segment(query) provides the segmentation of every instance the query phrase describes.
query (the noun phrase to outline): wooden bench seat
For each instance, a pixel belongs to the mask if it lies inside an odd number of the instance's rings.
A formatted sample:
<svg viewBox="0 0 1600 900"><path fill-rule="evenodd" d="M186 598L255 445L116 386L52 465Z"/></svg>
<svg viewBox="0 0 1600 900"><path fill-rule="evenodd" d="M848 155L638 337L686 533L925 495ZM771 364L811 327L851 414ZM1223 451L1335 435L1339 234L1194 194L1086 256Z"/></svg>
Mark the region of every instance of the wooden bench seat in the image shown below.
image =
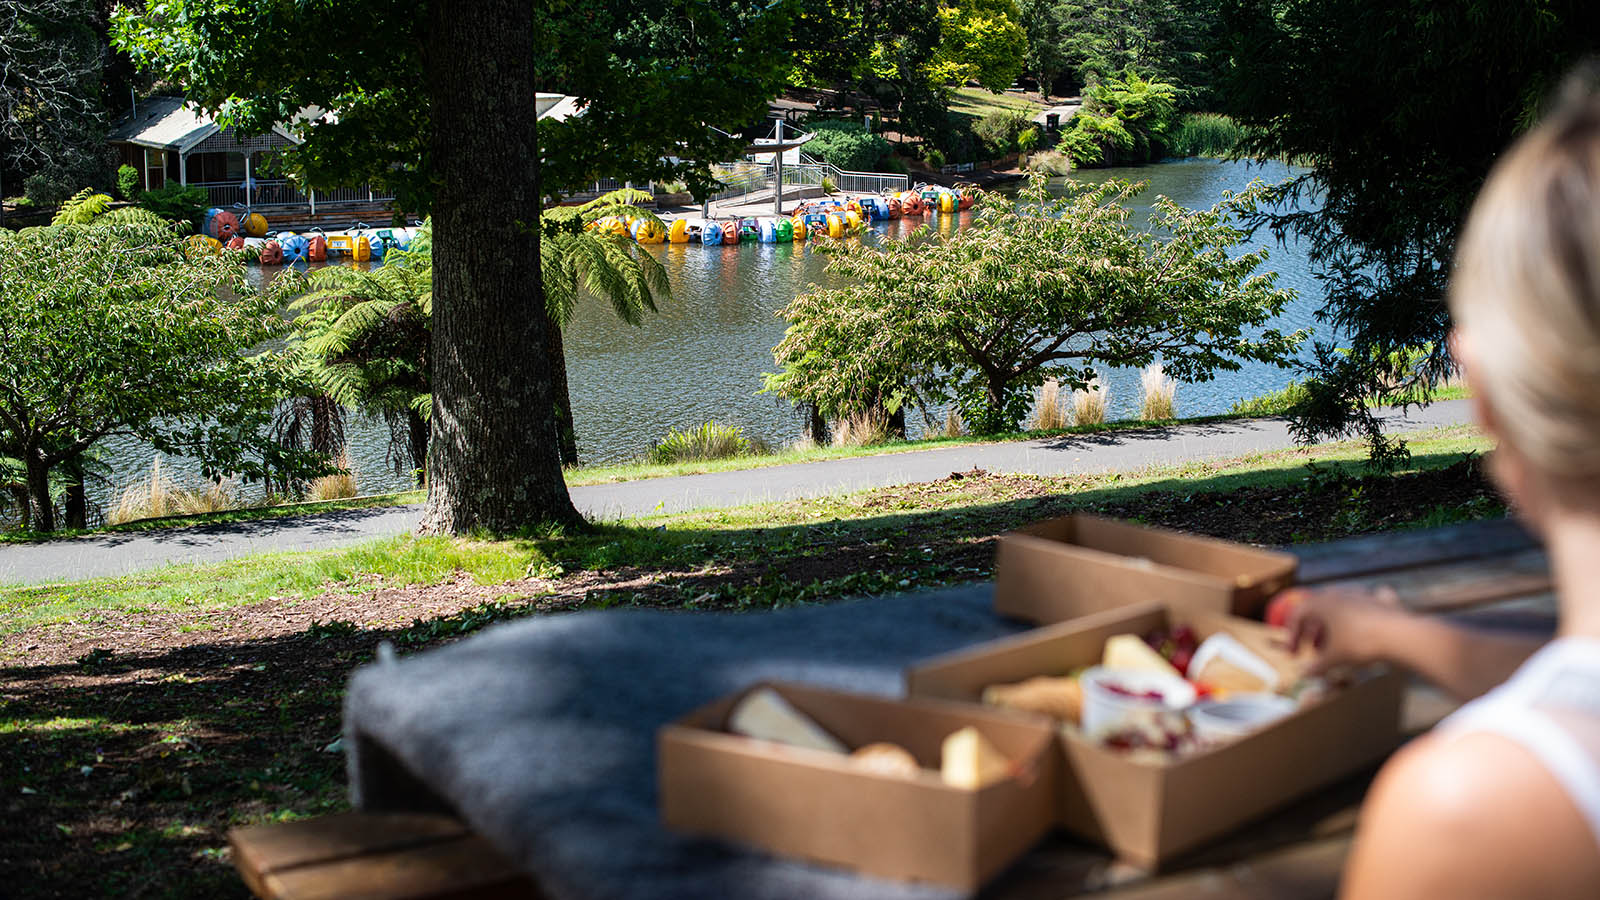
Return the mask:
<svg viewBox="0 0 1600 900"><path fill-rule="evenodd" d="M485 840L469 831L462 823L448 816L400 814L344 813L299 822L232 829L228 835L234 862L247 886L262 900L464 900L468 898L539 898L536 885L504 860Z"/></svg>

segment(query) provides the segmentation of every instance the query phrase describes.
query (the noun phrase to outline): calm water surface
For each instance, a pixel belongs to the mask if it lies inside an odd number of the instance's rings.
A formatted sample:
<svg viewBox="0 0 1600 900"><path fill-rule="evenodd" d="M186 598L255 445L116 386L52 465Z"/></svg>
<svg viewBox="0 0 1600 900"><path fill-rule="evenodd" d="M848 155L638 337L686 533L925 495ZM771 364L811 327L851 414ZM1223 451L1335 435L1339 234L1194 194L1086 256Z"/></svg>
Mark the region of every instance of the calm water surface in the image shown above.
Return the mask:
<svg viewBox="0 0 1600 900"><path fill-rule="evenodd" d="M777 447L800 437L804 424L785 401L760 393L763 373L775 370L771 352L785 331L778 313L798 292L841 283L825 271L827 257L804 244L742 244L724 247L663 244L649 248L665 265L674 295L637 328L619 321L604 302L582 302L565 340L581 458L590 463L627 460L643 453L670 428L691 426L710 419L735 425ZM1081 179L1096 181L1116 177L1150 182L1149 189L1135 203L1135 220L1145 220L1158 194L1189 207L1210 207L1225 190L1241 190L1254 178L1278 182L1299 172L1280 163L1252 164L1193 159L1138 168L1086 171ZM1180 416L1223 412L1232 402L1282 387L1290 379L1287 370L1251 363L1240 372L1222 374L1210 383L1180 385L1176 398ZM1310 327L1323 297L1300 247L1278 246L1263 234L1256 242L1270 245L1269 268L1279 273L1279 286L1295 289L1299 296L1273 325L1283 331ZM363 493L409 488L385 463L389 432L382 422L356 418L346 425L351 453ZM149 471L151 452L130 442L106 447L118 484L136 480ZM1137 371L1108 372L1112 418L1132 417L1137 409L1139 392ZM869 236L908 233L921 222L903 219L879 224ZM163 462L172 474L194 471L180 459ZM928 221L947 230L958 226L949 216Z"/></svg>

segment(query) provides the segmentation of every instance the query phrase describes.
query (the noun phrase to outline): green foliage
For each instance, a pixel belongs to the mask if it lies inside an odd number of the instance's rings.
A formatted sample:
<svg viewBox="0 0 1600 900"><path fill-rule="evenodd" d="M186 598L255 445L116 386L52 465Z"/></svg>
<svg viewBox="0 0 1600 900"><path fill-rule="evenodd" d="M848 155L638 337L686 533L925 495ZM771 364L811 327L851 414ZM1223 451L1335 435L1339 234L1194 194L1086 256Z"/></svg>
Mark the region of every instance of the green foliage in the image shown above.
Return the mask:
<svg viewBox="0 0 1600 900"><path fill-rule="evenodd" d="M782 371L768 376L766 390L815 407L828 419L844 418L879 403L957 401L964 420L981 434L1015 430L1028 409L1033 391L1047 378L1082 389L1096 367L1140 368L1159 359L1172 377L1201 382L1250 360L1285 365L1303 336L1263 328L1293 296L1275 286L1275 274L1252 274L1266 261L1266 250L1229 255L1248 238L1235 222L1255 209L1265 190L1259 183L1208 210L1192 211L1159 197L1149 227L1132 224L1126 202L1142 188L1119 180L1093 186L1069 183L1065 197L1053 197L1040 177L1021 193L1021 203L990 195L981 200L973 225L950 236L883 241L878 247L845 247L829 269L852 280L845 287L809 292L783 312L790 325L774 356Z"/></svg>
<svg viewBox="0 0 1600 900"><path fill-rule="evenodd" d="M84 184L101 183L107 173L104 108L100 96L104 48L93 26L98 6L88 0L13 0L0 5L0 173L25 172L24 193L35 205L50 206L67 199ZM15 191L15 184L0 192L0 197Z"/></svg>
<svg viewBox="0 0 1600 900"><path fill-rule="evenodd" d="M1071 6L1062 0L1017 0L1018 20L1026 35L1026 43L1023 59L1025 73L1033 77L1041 94L1048 98L1057 78L1069 65L1066 43L1071 23Z"/></svg>
<svg viewBox="0 0 1600 900"><path fill-rule="evenodd" d="M546 212L546 218L557 226L541 242L540 252L548 307L553 321L563 327L570 321L580 297L585 294L608 301L619 319L636 326L642 323L644 312L657 312L656 297L670 297L670 286L660 260L645 247L628 237L585 227L605 217L630 217L662 224L656 214L637 205L651 200L647 193L623 189L610 192L577 207L557 207Z"/></svg>
<svg viewBox="0 0 1600 900"><path fill-rule="evenodd" d="M140 177L139 170L132 165L124 164L117 169L116 176L116 184L118 195L125 201L134 201L139 193Z"/></svg>
<svg viewBox="0 0 1600 900"><path fill-rule="evenodd" d="M277 449L264 433L284 377L276 357L247 353L285 330L276 295L252 290L240 260L227 256L187 256L167 226L146 224L56 225L15 234L0 231L0 449L27 462L32 527L52 531L55 520L45 486L51 468L73 462L105 438L121 435L142 438L164 453L197 457L207 478L229 473L256 480L279 468L312 468L318 460Z"/></svg>
<svg viewBox="0 0 1600 900"><path fill-rule="evenodd" d="M1016 145L1018 150L1024 153L1031 153L1036 150L1041 140L1041 130L1036 127L1027 127L1016 136Z"/></svg>
<svg viewBox="0 0 1600 900"><path fill-rule="evenodd" d="M417 451L426 445L425 421L431 410L431 383L428 363L432 337L431 320L433 294L431 260L427 252L390 250L382 267L366 271L331 265L311 272L306 279L307 292L290 305L296 314L291 346L313 388L341 405L385 417L396 440L390 451L398 469L419 467L423 461Z"/></svg>
<svg viewBox="0 0 1600 900"><path fill-rule="evenodd" d="M52 225L86 225L107 212L113 200L109 195L95 192L93 188L84 188L62 203L51 222Z"/></svg>
<svg viewBox="0 0 1600 900"><path fill-rule="evenodd" d="M1019 110L996 110L988 113L975 123L973 127L974 132L983 142L991 156L1002 156L1018 148L1018 137L1032 127L1031 119L1026 112Z"/></svg>
<svg viewBox="0 0 1600 900"><path fill-rule="evenodd" d="M709 421L685 430L672 429L648 452L647 459L651 464L665 464L722 459L749 455L757 448L740 427L722 425Z"/></svg>
<svg viewBox="0 0 1600 900"><path fill-rule="evenodd" d="M944 152L937 148L929 148L924 157L925 161L931 168L938 169L942 168L946 163L946 158Z"/></svg>
<svg viewBox="0 0 1600 900"><path fill-rule="evenodd" d="M1262 417L1286 415L1307 397L1307 390L1302 382L1292 381L1282 389L1255 397L1236 401L1227 410L1226 415L1246 417Z"/></svg>
<svg viewBox="0 0 1600 900"><path fill-rule="evenodd" d="M1062 140L1063 149L1078 166L1112 165L1123 163L1141 164L1159 156L1175 116L1180 90L1176 85L1143 78L1131 70L1121 78L1111 79L1089 91L1087 107L1076 115Z"/></svg>
<svg viewBox="0 0 1600 900"><path fill-rule="evenodd" d="M1027 35L1017 23L1018 13L1014 0L947 0L939 9L937 15L941 39L927 65L928 77L936 84L963 84L972 81L991 91L1000 92L1011 86L1022 70Z"/></svg>
<svg viewBox="0 0 1600 900"><path fill-rule="evenodd" d="M209 199L205 189L195 186L186 186L170 182L163 187L141 193L137 201L139 206L168 221L188 225L191 231L198 232L202 222L204 211L209 205Z"/></svg>
<svg viewBox="0 0 1600 900"><path fill-rule="evenodd" d="M1292 159L1311 169L1287 192L1286 199L1315 195L1316 203L1279 207L1260 222L1301 240L1328 291L1320 315L1353 353L1318 344L1312 369L1316 381L1296 420L1302 436L1363 433L1383 450L1389 447L1364 401L1374 393L1391 395L1419 382L1439 382L1451 365L1445 340L1450 324L1443 298L1460 226L1484 178L1509 143L1538 117L1542 103L1569 68L1594 51L1594 35L1600 34L1600 5L1576 1L1468 0L1443 4L1417 2L1374 4L1353 0L1292 0L1273 7L1243 0L1222 3L1227 67L1221 90L1228 111L1247 132L1239 151L1248 156ZM1426 364L1396 370L1396 350L1432 345Z"/></svg>
<svg viewBox="0 0 1600 900"><path fill-rule="evenodd" d="M1225 115L1213 113L1189 113L1182 116L1166 140L1167 154L1176 157L1201 157L1228 158L1244 139L1244 130L1231 118Z"/></svg>
<svg viewBox="0 0 1600 900"><path fill-rule="evenodd" d="M845 171L874 171L893 148L881 135L870 133L862 122L851 120L823 120L809 123L805 126L817 136L805 146L807 152Z"/></svg>
<svg viewBox="0 0 1600 900"><path fill-rule="evenodd" d="M1087 90L1132 68L1151 77L1196 88L1201 102L1213 101L1211 86L1217 81L1219 65L1211 50L1219 35L1218 0L1055 0L1053 12L1060 20L1058 27L1063 64L1078 85Z"/></svg>

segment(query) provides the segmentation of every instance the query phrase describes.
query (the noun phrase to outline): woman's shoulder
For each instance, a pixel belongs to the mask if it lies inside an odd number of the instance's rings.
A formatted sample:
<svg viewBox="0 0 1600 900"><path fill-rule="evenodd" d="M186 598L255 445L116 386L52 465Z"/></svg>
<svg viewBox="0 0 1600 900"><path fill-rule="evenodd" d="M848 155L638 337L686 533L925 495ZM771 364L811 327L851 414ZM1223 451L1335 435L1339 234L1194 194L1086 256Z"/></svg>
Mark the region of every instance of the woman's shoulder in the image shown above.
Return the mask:
<svg viewBox="0 0 1600 900"><path fill-rule="evenodd" d="M1516 897L1590 897L1600 872L1600 848L1585 819L1559 782L1530 750L1508 737L1487 731L1420 738L1397 753L1382 771L1368 796L1346 874L1344 895L1349 898Z"/></svg>

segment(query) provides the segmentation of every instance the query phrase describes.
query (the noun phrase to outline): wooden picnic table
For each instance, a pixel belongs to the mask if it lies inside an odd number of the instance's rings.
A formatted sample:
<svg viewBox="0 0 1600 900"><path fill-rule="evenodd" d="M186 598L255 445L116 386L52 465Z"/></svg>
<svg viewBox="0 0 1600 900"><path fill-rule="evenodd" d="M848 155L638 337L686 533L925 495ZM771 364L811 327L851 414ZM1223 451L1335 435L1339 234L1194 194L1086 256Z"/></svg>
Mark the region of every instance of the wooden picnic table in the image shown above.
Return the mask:
<svg viewBox="0 0 1600 900"><path fill-rule="evenodd" d="M1173 900L1202 897L1248 900L1333 897L1373 768L1346 779L1181 860L1171 871L1153 874L1117 862L1103 850L1063 836L1049 838L983 892L983 896L1011 900L1047 900L1092 893L1114 900ZM295 823L234 829L229 835L235 865L249 888L262 900L314 900L359 897L373 900L540 897L538 886L458 821L448 816L351 812ZM1420 531L1383 534L1293 548L1301 561L1298 582L1310 585L1391 586L1410 609L1553 632L1555 609L1544 551L1512 521L1489 520ZM1422 733L1455 708L1452 700L1419 682L1407 693L1406 733Z"/></svg>

